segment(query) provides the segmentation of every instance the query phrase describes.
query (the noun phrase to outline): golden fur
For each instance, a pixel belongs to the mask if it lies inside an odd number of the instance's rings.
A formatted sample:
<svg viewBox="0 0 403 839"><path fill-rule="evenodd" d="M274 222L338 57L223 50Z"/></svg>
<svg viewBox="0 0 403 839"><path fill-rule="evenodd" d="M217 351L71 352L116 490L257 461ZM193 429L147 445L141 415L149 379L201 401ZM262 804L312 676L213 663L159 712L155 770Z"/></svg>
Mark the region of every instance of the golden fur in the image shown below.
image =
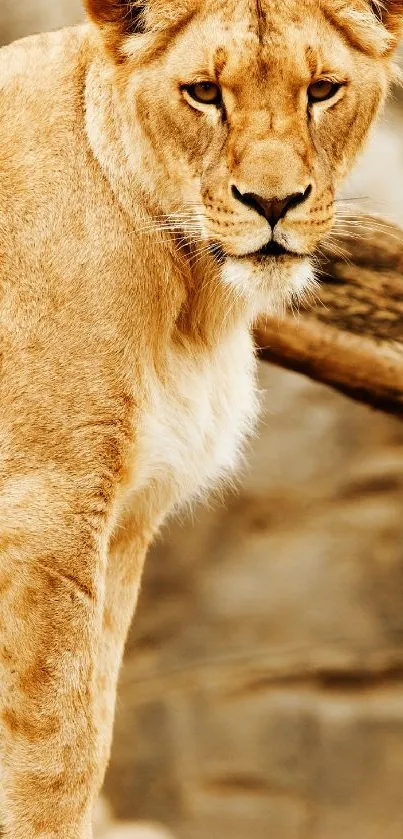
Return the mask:
<svg viewBox="0 0 403 839"><path fill-rule="evenodd" d="M0 479L0 658L3 821L12 839L91 839L91 809L102 782L109 752L117 676L148 545L167 514L232 473L257 414L254 353L249 327L255 313L301 295L312 280L312 256L333 225L335 189L354 159L383 100L393 74L392 56L403 18L403 0L381 3L358 0L156 0L129 3L116 0L87 0L92 24L15 43L0 53ZM236 195L255 194L271 205L303 191L306 197L279 220L273 236L287 253L258 254L269 238L268 220ZM203 79L221 85L224 100L220 108L194 101L188 86ZM307 107L307 86L324 76L343 83L333 99Z"/></svg>

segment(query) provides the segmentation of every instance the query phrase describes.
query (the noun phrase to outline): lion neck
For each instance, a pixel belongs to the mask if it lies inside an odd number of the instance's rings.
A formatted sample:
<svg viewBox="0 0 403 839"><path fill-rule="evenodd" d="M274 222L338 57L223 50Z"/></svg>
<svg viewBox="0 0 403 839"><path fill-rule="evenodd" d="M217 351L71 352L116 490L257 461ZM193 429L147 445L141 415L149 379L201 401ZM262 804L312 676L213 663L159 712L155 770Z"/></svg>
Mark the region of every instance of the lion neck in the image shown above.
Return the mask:
<svg viewBox="0 0 403 839"><path fill-rule="evenodd" d="M180 236L161 229L162 210L158 200L158 192L164 188L158 177L158 164L154 159L154 153L139 124L135 159L132 155L129 163L124 141L125 126L111 68L103 57L96 55L88 69L85 90L85 112L87 136L93 153L118 203L133 227L142 255L142 271L147 272L147 265L153 266L148 280L153 302L156 298L155 283L161 283L161 309L158 313L159 335L164 334L174 339L212 348L230 332L248 329L253 316L249 302L223 281L221 268L203 244L194 244L185 241ZM158 259L161 271L154 271L156 246L159 250ZM168 299L175 302L170 306L165 305ZM142 287L147 289L147 280ZM161 329L162 320L165 328Z"/></svg>

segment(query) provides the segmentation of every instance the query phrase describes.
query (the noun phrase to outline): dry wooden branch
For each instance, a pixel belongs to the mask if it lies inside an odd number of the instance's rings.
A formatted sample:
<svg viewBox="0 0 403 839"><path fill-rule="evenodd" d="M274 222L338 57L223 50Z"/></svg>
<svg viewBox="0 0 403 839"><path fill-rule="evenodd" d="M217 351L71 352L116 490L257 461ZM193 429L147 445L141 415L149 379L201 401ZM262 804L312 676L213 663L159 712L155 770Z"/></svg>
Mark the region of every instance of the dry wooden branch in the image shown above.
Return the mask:
<svg viewBox="0 0 403 839"><path fill-rule="evenodd" d="M292 370L301 372L316 380L332 386L351 397L387 412L403 416L403 231L389 224L367 217L350 237L336 240L343 251L343 257L328 255L322 264L321 281L317 300L313 306L297 315L289 314L280 319L268 319L258 325L256 332L262 358Z"/></svg>

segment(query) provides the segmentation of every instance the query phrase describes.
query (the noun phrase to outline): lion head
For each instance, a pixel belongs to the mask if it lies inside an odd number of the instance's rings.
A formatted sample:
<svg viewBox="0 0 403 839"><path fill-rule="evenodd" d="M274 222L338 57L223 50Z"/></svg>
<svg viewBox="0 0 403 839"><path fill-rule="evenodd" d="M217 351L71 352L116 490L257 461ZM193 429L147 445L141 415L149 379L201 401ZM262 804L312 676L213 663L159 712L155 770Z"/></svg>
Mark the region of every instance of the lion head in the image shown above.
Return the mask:
<svg viewBox="0 0 403 839"><path fill-rule="evenodd" d="M336 188L350 168L385 97L394 73L393 56L403 22L403 0L225 0L87 0L88 13L101 29L106 50L113 65L124 130L124 142L129 166L143 173L142 187L147 190L154 209L187 239L200 239L223 266L222 277L244 294L264 302L273 287L285 293L302 291L311 280L313 257L334 224Z"/></svg>

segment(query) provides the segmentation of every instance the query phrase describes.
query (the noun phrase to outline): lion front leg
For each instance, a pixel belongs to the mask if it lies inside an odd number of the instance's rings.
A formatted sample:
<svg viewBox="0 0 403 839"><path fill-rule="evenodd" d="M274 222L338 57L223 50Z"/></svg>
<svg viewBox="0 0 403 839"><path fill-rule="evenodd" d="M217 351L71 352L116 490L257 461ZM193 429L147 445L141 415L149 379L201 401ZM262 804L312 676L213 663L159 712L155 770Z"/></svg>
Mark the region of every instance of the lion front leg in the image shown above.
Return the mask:
<svg viewBox="0 0 403 839"><path fill-rule="evenodd" d="M2 820L7 836L18 839L88 839L92 836L91 819L102 755L102 722L99 718L98 667L103 615L107 544L105 518L90 509L87 500L74 494L75 504L69 503L54 477L43 476L38 480L20 478L9 481L0 503L0 695Z"/></svg>
<svg viewBox="0 0 403 839"><path fill-rule="evenodd" d="M146 553L155 531L164 515L165 508L156 512L150 499L149 495L146 491L136 498L132 509L123 516L111 537L109 545L102 627L101 645L98 660L98 685L99 717L102 721L102 755L99 767L99 776L98 787L101 788L109 759L111 746L115 711L117 683L126 640L138 598Z"/></svg>

